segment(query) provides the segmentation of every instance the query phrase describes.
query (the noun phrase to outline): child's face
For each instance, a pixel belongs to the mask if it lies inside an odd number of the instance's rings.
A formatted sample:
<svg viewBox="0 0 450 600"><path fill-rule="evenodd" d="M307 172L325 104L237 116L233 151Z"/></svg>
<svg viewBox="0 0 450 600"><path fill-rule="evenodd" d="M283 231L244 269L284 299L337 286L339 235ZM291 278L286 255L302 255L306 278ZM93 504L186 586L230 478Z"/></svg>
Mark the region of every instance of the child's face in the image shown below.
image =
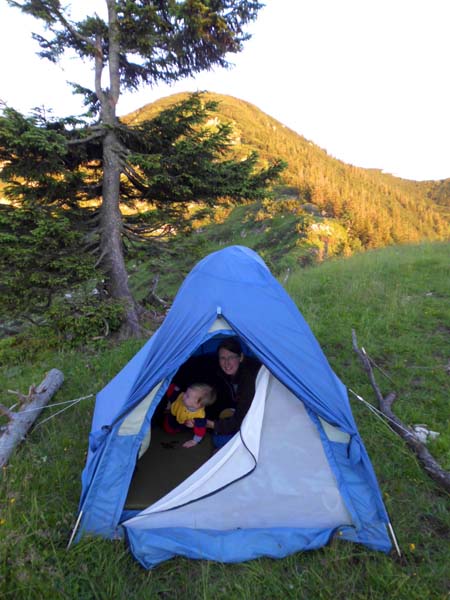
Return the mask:
<svg viewBox="0 0 450 600"><path fill-rule="evenodd" d="M198 409L202 406L201 399L202 394L200 390L189 388L188 387L183 396L183 402L187 409L194 410Z"/></svg>

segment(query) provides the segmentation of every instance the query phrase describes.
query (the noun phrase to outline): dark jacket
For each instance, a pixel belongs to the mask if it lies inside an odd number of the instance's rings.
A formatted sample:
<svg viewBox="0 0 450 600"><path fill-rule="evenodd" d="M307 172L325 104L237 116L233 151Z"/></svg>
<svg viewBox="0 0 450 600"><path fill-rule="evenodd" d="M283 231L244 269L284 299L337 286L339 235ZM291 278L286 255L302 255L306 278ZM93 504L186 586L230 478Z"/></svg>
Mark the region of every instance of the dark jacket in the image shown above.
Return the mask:
<svg viewBox="0 0 450 600"><path fill-rule="evenodd" d="M228 418L215 420L214 433L221 435L227 435L236 433L240 428L241 424L249 409L255 393L255 382L261 363L257 360L245 357L239 368L238 372L234 378L229 377L219 368L217 375L217 381L216 385L221 408L230 407L235 409L233 416Z"/></svg>

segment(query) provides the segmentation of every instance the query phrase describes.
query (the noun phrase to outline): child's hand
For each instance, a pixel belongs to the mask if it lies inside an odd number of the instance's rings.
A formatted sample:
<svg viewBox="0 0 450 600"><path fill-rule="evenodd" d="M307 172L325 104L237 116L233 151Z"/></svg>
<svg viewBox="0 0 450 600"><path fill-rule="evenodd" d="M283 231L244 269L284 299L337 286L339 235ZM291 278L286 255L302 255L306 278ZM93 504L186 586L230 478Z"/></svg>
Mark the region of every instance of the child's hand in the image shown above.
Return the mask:
<svg viewBox="0 0 450 600"><path fill-rule="evenodd" d="M190 428L193 428L194 426L194 421L193 419L189 419L184 422L184 425Z"/></svg>
<svg viewBox="0 0 450 600"><path fill-rule="evenodd" d="M192 440L189 440L184 443L183 443L182 447L186 448L190 448L196 446L197 444L197 443L194 439L190 439Z"/></svg>

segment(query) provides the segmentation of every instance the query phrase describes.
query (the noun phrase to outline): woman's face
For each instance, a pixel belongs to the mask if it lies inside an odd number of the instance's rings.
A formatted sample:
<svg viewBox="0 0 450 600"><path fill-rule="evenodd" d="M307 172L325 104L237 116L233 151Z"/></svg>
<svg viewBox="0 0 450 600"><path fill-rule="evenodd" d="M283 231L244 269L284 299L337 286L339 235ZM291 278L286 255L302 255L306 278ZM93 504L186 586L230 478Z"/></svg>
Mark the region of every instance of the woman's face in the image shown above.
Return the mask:
<svg viewBox="0 0 450 600"><path fill-rule="evenodd" d="M219 363L221 368L227 376L234 376L237 372L241 363L243 358L243 354L236 354L224 348L221 348L218 355L219 359Z"/></svg>

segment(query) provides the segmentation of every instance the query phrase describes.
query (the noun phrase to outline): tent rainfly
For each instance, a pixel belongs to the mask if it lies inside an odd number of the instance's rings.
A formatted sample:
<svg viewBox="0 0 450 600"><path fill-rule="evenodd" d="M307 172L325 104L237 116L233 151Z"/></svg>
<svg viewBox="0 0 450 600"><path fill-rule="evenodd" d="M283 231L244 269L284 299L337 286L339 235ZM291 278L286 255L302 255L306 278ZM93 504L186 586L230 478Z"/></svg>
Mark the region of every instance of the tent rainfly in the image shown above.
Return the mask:
<svg viewBox="0 0 450 600"><path fill-rule="evenodd" d="M147 569L176 555L225 562L238 562L265 556L280 558L298 551L320 548L334 538L360 543L374 550L390 552L389 521L373 468L352 415L346 388L332 370L320 346L291 298L255 252L243 246L232 246L206 256L192 270L183 283L164 322L147 343L97 396L86 465L82 475L82 492L77 524L71 539L90 534L113 538L125 536L134 557ZM220 340L230 335L238 337L246 354L257 358L262 365L257 377L255 397L238 433L221 450L210 454L190 473L157 496L141 493L144 487L154 491L176 463L175 456L194 457L194 451L162 442L154 422L168 387L181 366L194 357L214 357ZM155 448L159 455L157 462L140 467ZM142 496L134 503L131 489ZM165 448L166 467L159 456ZM207 448L209 438L197 446Z"/></svg>

